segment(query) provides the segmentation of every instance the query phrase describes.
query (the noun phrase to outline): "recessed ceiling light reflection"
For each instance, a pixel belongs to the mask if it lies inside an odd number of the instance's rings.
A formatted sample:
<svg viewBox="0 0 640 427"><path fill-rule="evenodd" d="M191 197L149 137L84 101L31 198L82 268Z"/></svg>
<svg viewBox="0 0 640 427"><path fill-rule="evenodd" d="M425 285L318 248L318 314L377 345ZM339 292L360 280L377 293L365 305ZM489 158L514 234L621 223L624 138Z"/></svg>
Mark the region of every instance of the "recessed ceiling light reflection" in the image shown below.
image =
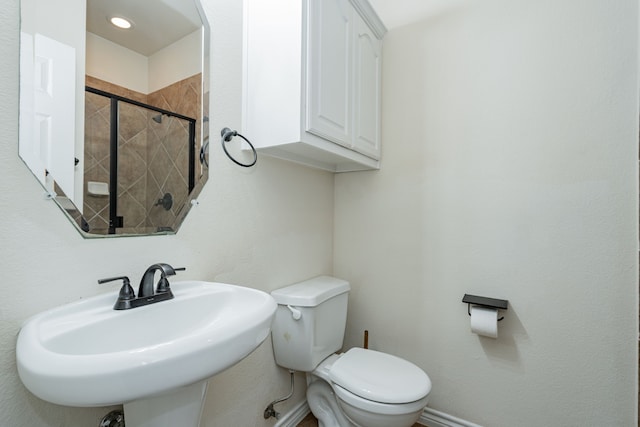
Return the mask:
<svg viewBox="0 0 640 427"><path fill-rule="evenodd" d="M129 20L125 18L116 16L109 18L109 22L113 25L119 28L124 29L129 29L133 27L133 23Z"/></svg>

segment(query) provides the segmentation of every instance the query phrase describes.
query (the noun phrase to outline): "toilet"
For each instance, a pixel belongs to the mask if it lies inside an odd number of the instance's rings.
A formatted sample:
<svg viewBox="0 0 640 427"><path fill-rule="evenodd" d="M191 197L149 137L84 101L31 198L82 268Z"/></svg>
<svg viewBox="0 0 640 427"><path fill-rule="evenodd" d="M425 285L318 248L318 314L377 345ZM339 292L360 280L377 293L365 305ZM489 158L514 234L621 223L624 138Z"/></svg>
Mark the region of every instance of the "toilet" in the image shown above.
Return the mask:
<svg viewBox="0 0 640 427"><path fill-rule="evenodd" d="M410 427L417 421L426 406L431 388L431 381L425 372L411 362L389 354L361 348L353 348L344 353L337 354L343 344L347 313L348 294L351 287L347 281L327 276L322 276L276 290L271 293L278 305L272 327L272 338L275 360L279 366L294 371L306 372L308 380L307 397L308 404L319 423L319 427Z"/></svg>

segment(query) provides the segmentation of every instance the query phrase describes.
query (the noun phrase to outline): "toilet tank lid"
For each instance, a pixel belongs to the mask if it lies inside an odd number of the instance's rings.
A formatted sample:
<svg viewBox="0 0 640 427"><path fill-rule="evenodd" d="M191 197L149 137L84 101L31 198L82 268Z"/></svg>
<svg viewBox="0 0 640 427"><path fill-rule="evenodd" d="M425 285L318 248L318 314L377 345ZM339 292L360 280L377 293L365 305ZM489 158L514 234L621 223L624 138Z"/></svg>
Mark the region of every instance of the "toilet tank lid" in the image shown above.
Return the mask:
<svg viewBox="0 0 640 427"><path fill-rule="evenodd" d="M347 281L329 276L321 276L272 291L271 295L279 305L288 305L306 307L314 307L331 298L349 291L351 287Z"/></svg>

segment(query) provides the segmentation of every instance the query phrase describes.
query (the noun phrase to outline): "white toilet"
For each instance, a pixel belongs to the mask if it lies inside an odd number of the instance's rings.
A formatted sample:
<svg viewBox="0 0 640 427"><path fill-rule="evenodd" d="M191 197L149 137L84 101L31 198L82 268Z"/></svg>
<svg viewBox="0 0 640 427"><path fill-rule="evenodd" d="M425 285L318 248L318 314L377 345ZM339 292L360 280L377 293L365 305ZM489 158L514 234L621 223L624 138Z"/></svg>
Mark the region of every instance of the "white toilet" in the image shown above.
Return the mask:
<svg viewBox="0 0 640 427"><path fill-rule="evenodd" d="M425 372L410 362L389 354L354 347L343 354L334 354L342 347L346 323L349 282L331 277L322 276L273 291L271 294L278 304L272 328L272 338L276 363L280 366L295 371L307 372L310 383L307 390L307 401L313 413L319 421L319 427L409 427L417 421L426 405L431 388L431 381Z"/></svg>

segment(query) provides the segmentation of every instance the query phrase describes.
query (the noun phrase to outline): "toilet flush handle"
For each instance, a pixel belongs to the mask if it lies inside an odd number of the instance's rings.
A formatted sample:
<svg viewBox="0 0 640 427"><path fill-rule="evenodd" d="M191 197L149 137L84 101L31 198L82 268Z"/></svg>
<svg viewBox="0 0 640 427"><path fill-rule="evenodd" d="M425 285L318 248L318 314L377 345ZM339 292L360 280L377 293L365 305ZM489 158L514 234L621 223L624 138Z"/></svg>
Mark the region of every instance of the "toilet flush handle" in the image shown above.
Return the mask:
<svg viewBox="0 0 640 427"><path fill-rule="evenodd" d="M301 311L295 308L290 305L287 305L287 308L291 311L293 319L297 321L298 320L302 317L302 315Z"/></svg>

